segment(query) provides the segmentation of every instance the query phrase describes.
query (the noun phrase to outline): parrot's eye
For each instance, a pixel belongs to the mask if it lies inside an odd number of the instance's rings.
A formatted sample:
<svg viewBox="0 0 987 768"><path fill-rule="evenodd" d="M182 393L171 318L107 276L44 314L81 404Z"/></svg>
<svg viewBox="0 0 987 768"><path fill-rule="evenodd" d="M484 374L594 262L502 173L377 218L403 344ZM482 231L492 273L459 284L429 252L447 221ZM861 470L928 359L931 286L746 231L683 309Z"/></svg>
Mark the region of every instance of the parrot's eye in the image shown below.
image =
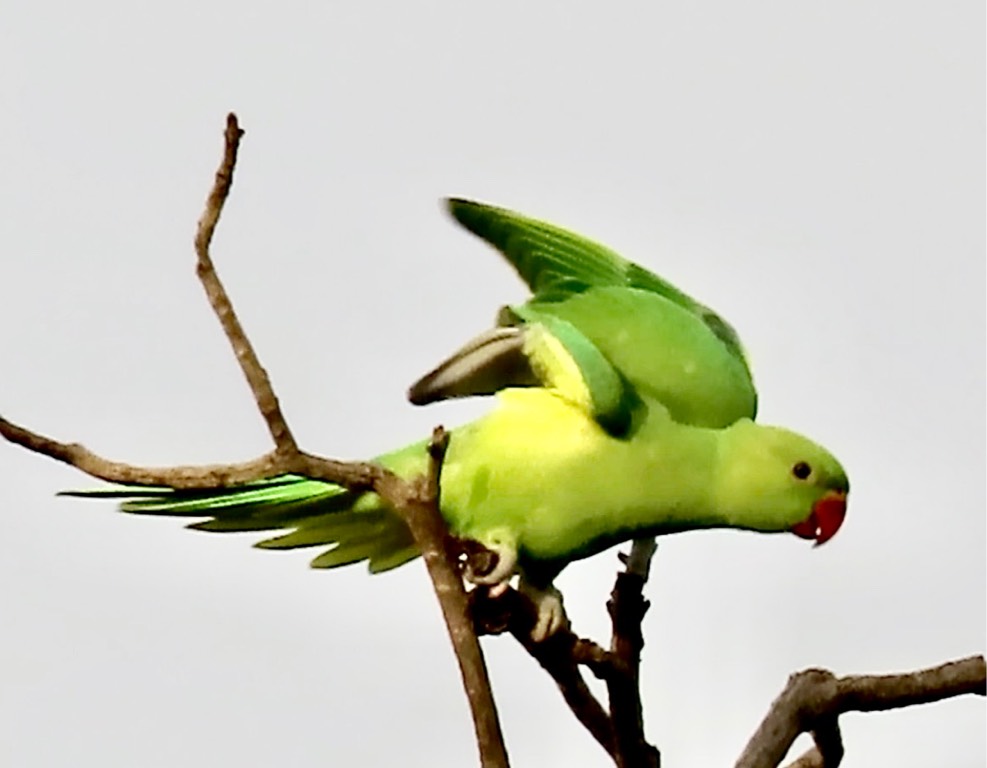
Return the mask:
<svg viewBox="0 0 987 768"><path fill-rule="evenodd" d="M792 469L792 473L798 480L805 480L811 475L812 470L809 464L803 461L795 463Z"/></svg>

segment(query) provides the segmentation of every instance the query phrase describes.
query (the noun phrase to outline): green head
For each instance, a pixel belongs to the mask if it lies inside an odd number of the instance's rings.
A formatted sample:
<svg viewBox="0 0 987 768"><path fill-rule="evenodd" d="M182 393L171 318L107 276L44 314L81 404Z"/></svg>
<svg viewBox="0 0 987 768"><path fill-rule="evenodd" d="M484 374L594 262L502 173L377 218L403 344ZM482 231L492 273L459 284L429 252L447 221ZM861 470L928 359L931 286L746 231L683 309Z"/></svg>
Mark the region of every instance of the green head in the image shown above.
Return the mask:
<svg viewBox="0 0 987 768"><path fill-rule="evenodd" d="M828 451L804 437L784 429L764 426L742 419L724 431L720 453L718 478L714 495L718 508L734 526L766 532L791 532L802 538L813 539L818 546L834 536L845 519L849 482L841 465Z"/></svg>

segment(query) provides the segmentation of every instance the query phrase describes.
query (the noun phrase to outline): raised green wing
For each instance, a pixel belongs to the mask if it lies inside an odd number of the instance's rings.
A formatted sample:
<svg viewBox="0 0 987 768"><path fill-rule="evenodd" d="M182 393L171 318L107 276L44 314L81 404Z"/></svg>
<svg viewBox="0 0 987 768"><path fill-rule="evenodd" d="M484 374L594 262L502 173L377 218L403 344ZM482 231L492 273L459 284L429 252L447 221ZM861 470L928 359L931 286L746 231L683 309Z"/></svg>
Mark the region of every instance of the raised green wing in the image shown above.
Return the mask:
<svg viewBox="0 0 987 768"><path fill-rule="evenodd" d="M459 198L447 199L448 210L459 224L497 249L514 268L532 292L536 300L544 302L564 299L593 287L620 286L650 291L686 309L701 319L732 353L743 359L743 350L736 332L727 322L710 309L661 278L640 266L623 258L607 247L556 226L521 215L509 210Z"/></svg>
<svg viewBox="0 0 987 768"><path fill-rule="evenodd" d="M690 310L700 305L696 301L662 278L627 260L605 246L551 224L533 219L506 209L457 198L449 198L447 202L450 213L465 228L493 246L505 256L534 294L577 292L591 286L627 286L653 291Z"/></svg>

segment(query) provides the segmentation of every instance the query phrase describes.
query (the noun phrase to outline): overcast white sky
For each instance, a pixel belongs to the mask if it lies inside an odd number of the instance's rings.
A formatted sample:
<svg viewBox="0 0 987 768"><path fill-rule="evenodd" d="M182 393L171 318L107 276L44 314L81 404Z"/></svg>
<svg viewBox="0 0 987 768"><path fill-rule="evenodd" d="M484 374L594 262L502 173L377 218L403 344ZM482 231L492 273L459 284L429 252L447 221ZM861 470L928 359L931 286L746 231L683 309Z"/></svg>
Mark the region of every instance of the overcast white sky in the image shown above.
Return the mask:
<svg viewBox="0 0 987 768"><path fill-rule="evenodd" d="M490 321L497 307L525 294L499 258L446 219L436 201L449 193L495 202L585 232L674 281L721 312L738 328L752 356L765 421L800 430L832 448L852 477L849 518L836 540L816 551L794 538L711 531L666 539L655 561L642 681L648 732L671 767L730 765L790 672L812 664L843 673L901 671L985 651L984 4L887 0L613 3L591 12L589 3L8 2L0 15L0 410L6 417L120 459L163 464L247 459L268 449L267 435L193 274L192 231L219 156L224 115L235 109L247 131L233 193L213 253L303 445L327 455L362 459L483 411L483 402L414 409L402 400L409 382ZM372 579L359 567L328 573L306 569L310 553L259 553L246 537L185 532L177 521L120 517L109 506L53 497L56 490L90 484L80 473L0 444L0 763L12 766L181 766L471 765L476 752L454 661L421 562ZM895 713L845 716L846 766L984 766L984 700L969 698ZM569 715L548 678L507 638L484 641L514 764L607 766L605 755ZM615 558L610 552L569 568L560 581L576 631L603 640Z"/></svg>

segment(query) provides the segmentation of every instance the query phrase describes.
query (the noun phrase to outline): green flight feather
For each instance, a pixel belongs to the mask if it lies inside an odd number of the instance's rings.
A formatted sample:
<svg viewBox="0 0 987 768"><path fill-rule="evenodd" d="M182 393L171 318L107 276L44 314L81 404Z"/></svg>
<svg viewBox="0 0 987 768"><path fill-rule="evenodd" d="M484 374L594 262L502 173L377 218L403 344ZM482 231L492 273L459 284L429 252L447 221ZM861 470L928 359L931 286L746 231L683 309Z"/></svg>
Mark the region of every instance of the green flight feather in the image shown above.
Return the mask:
<svg viewBox="0 0 987 768"><path fill-rule="evenodd" d="M448 198L447 205L450 213L462 226L497 249L515 269L539 301L558 301L592 287L619 286L644 290L661 296L697 316L737 355L744 359L743 350L735 330L713 311L670 283L637 264L627 260L605 246L556 226L501 208L459 198Z"/></svg>
<svg viewBox="0 0 987 768"><path fill-rule="evenodd" d="M505 256L534 294L539 295L550 292L557 295L578 292L592 286L621 286L642 288L659 294L689 309L696 304L691 298L669 283L626 260L607 247L556 226L498 207L458 198L448 198L448 210L462 226L493 246Z"/></svg>

